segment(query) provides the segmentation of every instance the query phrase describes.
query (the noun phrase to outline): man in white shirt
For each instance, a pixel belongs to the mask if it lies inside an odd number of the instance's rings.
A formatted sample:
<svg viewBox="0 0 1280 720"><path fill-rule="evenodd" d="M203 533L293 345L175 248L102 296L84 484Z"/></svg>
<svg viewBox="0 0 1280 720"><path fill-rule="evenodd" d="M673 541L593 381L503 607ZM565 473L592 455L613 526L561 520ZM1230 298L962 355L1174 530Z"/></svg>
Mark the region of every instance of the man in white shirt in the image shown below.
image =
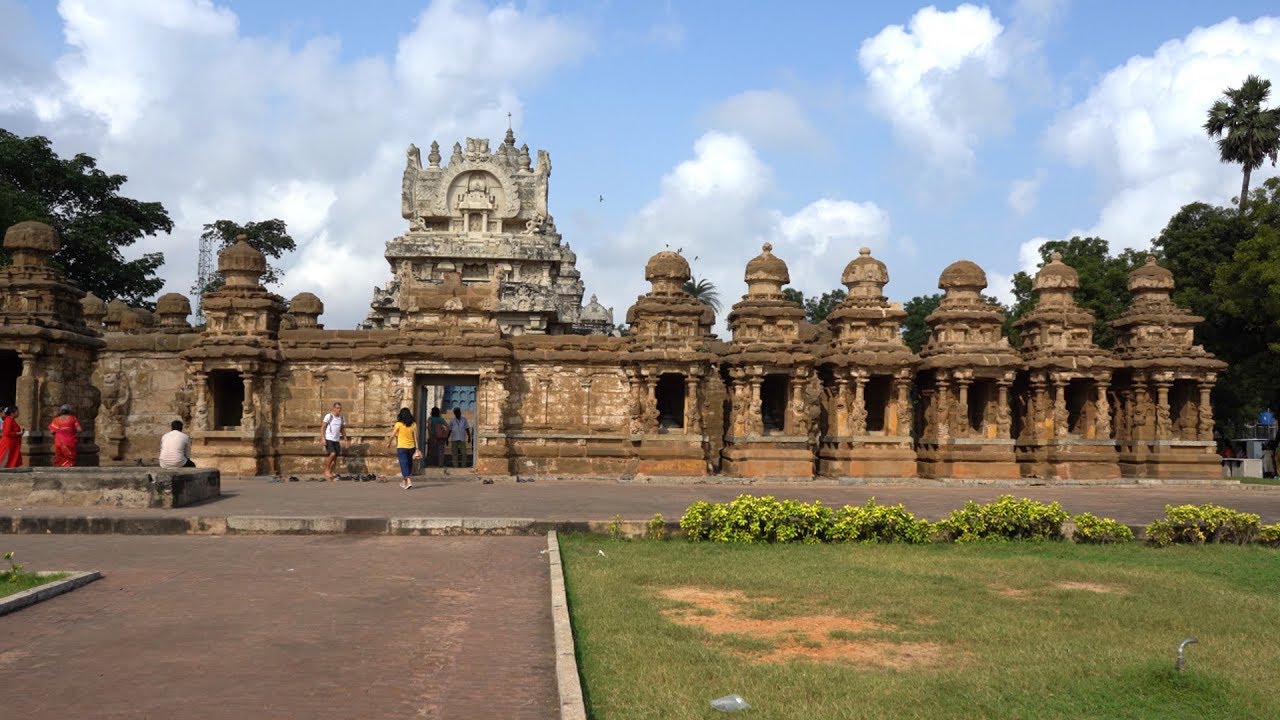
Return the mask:
<svg viewBox="0 0 1280 720"><path fill-rule="evenodd" d="M183 431L183 422L175 419L171 424L171 430L163 435L160 442L159 463L160 467L166 469L175 469L187 467L196 467L189 457L191 444L190 437Z"/></svg>
<svg viewBox="0 0 1280 720"><path fill-rule="evenodd" d="M336 480L335 469L337 458L343 443L350 443L345 434L345 419L342 414L342 403L334 402L330 413L324 416L322 427L322 443L327 454L324 466L324 475L331 481Z"/></svg>
<svg viewBox="0 0 1280 720"><path fill-rule="evenodd" d="M450 433L449 437L452 459L452 467L457 468L465 467L466 460L468 455L468 444L471 439L471 430L467 421L462 415L461 410L455 407L453 411L455 417L449 421Z"/></svg>

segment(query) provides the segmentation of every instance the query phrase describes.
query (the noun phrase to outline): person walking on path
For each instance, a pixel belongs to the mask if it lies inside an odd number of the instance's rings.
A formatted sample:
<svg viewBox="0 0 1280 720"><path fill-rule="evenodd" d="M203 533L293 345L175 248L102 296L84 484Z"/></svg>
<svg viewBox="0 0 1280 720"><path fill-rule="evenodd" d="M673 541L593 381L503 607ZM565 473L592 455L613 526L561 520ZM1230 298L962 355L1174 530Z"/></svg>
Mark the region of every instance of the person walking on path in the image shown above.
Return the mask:
<svg viewBox="0 0 1280 720"><path fill-rule="evenodd" d="M335 470L338 456L344 443L349 444L345 431L345 419L342 414L342 403L334 402L330 412L324 416L322 423L322 444L327 455L324 465L324 477L331 481L336 480Z"/></svg>
<svg viewBox="0 0 1280 720"><path fill-rule="evenodd" d="M434 460L437 466L443 468L445 464L444 462L445 452L450 432L447 422L441 414L440 408L432 407L428 423L428 453Z"/></svg>
<svg viewBox="0 0 1280 720"><path fill-rule="evenodd" d="M168 469L191 468L197 467L190 458L191 444L190 438L183 430L183 424L181 420L173 420L171 424L171 430L161 437L158 463L161 468Z"/></svg>
<svg viewBox="0 0 1280 720"><path fill-rule="evenodd" d="M78 420L72 413L72 409L69 405L65 404L59 407L58 415L54 417L48 426L49 431L53 434L54 465L58 467L71 467L75 466L78 450L78 435L82 429Z"/></svg>
<svg viewBox="0 0 1280 720"><path fill-rule="evenodd" d="M21 447L23 429L16 420L20 409L14 405L3 409L3 423L0 427L0 467L9 468L21 467L23 461Z"/></svg>
<svg viewBox="0 0 1280 720"><path fill-rule="evenodd" d="M407 490L413 488L411 479L414 459L423 457L421 451L417 448L415 434L415 420L411 411L407 408L401 408L391 433L388 438L388 447L395 446L402 477L401 488Z"/></svg>
<svg viewBox="0 0 1280 720"><path fill-rule="evenodd" d="M465 467L464 463L466 459L468 446L472 436L471 430L467 421L462 415L460 408L455 407L453 411L454 417L449 423L450 432L449 437L452 456L452 466L456 468Z"/></svg>

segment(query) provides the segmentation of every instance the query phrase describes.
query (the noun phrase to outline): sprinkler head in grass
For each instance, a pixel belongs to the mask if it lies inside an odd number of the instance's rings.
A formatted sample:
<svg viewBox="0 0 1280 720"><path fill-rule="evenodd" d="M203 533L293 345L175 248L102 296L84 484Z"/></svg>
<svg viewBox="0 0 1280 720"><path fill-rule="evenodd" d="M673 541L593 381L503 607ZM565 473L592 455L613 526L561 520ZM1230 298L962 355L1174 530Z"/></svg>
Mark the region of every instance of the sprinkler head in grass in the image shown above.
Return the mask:
<svg viewBox="0 0 1280 720"><path fill-rule="evenodd" d="M1184 651L1187 645L1199 642L1196 638L1186 638L1180 642L1177 651L1176 666L1177 672L1183 672L1185 661Z"/></svg>

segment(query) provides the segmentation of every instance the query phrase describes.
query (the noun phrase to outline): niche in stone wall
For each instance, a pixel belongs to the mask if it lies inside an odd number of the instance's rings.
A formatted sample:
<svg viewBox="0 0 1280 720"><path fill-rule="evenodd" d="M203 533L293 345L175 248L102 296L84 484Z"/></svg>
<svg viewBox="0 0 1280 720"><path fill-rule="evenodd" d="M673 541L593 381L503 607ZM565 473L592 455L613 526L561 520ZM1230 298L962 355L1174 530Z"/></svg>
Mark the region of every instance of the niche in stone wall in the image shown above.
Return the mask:
<svg viewBox="0 0 1280 720"><path fill-rule="evenodd" d="M867 415L866 420L866 429L867 433L885 432L885 415L891 396L892 387L890 376L871 376L864 389L864 398Z"/></svg>
<svg viewBox="0 0 1280 720"><path fill-rule="evenodd" d="M213 403L212 414L215 429L226 429L240 427L243 413L244 395L244 385L241 372L232 370L219 370L210 372L208 381L209 385L209 394Z"/></svg>
<svg viewBox="0 0 1280 720"><path fill-rule="evenodd" d="M1094 393L1094 381L1087 378L1077 378L1069 381L1065 388L1068 417L1068 432L1073 435L1083 436L1087 434L1087 429L1092 419L1092 405L1090 399Z"/></svg>
<svg viewBox="0 0 1280 720"><path fill-rule="evenodd" d="M685 375L674 373L665 373L659 377L655 390L659 427L664 428L683 428L685 409Z"/></svg>
<svg viewBox="0 0 1280 720"><path fill-rule="evenodd" d="M760 390L761 396L761 411L763 428L765 432L784 432L787 403L787 389L789 376L780 374L769 374L764 377Z"/></svg>
<svg viewBox="0 0 1280 720"><path fill-rule="evenodd" d="M982 432L987 414L994 392L993 381L984 379L973 380L968 390L968 420L971 430L975 432Z"/></svg>
<svg viewBox="0 0 1280 720"><path fill-rule="evenodd" d="M490 278L488 265L484 263L468 263L463 265L462 276L462 280L466 282L487 282Z"/></svg>
<svg viewBox="0 0 1280 720"><path fill-rule="evenodd" d="M1197 400L1198 390L1195 382L1188 380L1179 380L1174 382L1169 391L1170 416L1173 435L1176 439L1191 440L1197 439L1198 410Z"/></svg>
<svg viewBox="0 0 1280 720"><path fill-rule="evenodd" d="M17 352L10 350L0 350L0 406L11 406L16 404L17 390L17 381L22 373L22 362Z"/></svg>

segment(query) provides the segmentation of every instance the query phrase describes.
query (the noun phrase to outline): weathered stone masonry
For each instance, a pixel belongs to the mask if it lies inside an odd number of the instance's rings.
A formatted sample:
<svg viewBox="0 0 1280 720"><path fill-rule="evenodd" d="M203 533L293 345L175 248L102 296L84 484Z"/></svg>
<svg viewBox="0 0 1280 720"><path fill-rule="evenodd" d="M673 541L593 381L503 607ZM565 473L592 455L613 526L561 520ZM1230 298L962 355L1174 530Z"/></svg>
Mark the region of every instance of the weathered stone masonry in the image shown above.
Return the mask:
<svg viewBox="0 0 1280 720"><path fill-rule="evenodd" d="M85 428L82 464L154 462L160 437L175 417L189 424L197 464L247 474L319 472L319 420L334 400L344 403L353 444L344 471L392 473L396 462L383 443L398 408L409 407L422 419L444 386L474 388L475 473L601 476L890 479L914 477L965 480L1030 478L1077 482L1218 478L1209 392L1224 365L1192 342L1196 318L1172 303L1173 276L1152 261L1130 275L1134 304L1116 321L1117 349L1105 352L1091 342L1092 316L1073 301L1079 276L1056 257L1035 276L1036 307L1018 321L1024 344L1014 349L1002 334L1003 312L983 299L986 274L974 263L958 260L940 274L943 302L927 320L932 334L918 357L902 341L903 309L885 297L888 269L864 247L841 274L849 295L820 327L781 292L790 279L786 264L768 246L746 266L746 292L728 313L729 342L713 335L714 313L681 289L691 270L679 253L659 251L644 268L652 288L627 311L628 335L614 335L612 312L594 301L582 307L583 283L546 207L550 157L540 150L536 165L510 133L495 153L484 139L456 145L446 166L433 142L426 167L411 145L401 195L409 231L386 245L393 280L377 291L362 330L325 330L322 300L305 292L286 302L261 286L265 258L242 240L221 254L218 267L228 282L204 299L205 327L191 328L189 300L178 294L163 295L152 313L82 295L47 264L58 238L38 222L15 225L4 238L15 263L0 271L0 390L22 406L32 464L49 463L49 442L42 430L62 402L73 404Z"/></svg>

